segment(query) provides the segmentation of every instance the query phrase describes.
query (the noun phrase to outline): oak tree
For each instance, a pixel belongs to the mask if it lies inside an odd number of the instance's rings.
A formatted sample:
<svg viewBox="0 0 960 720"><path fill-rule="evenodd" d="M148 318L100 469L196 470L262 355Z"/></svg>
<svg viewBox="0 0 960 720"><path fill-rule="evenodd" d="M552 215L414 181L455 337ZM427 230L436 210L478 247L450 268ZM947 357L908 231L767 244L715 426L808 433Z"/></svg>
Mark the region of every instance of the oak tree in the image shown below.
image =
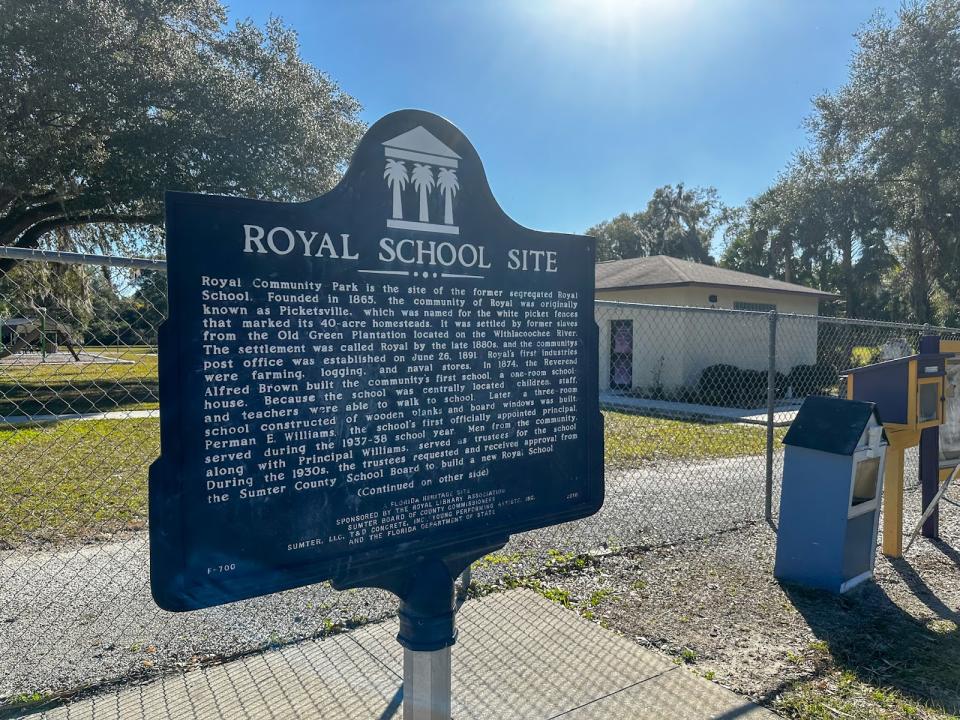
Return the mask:
<svg viewBox="0 0 960 720"><path fill-rule="evenodd" d="M159 237L164 190L191 190L283 200L306 200L334 185L362 131L358 102L300 56L297 35L275 19L262 28L245 21L228 28L225 8L215 0L1 0L0 13L0 245L33 248L44 238L55 238L58 245L109 246L126 243L148 244Z"/></svg>

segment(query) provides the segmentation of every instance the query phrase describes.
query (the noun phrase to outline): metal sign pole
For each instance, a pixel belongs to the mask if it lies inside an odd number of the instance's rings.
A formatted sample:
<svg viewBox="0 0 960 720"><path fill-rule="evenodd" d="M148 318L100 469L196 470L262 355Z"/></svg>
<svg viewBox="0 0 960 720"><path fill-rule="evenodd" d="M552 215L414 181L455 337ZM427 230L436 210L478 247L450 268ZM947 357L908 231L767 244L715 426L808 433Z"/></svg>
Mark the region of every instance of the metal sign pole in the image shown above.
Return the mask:
<svg viewBox="0 0 960 720"><path fill-rule="evenodd" d="M451 646L435 651L415 651L404 647L403 668L403 720L451 720Z"/></svg>
<svg viewBox="0 0 960 720"><path fill-rule="evenodd" d="M455 618L457 609L454 576L443 561L438 558L423 563L415 569L408 591L402 598L399 613L400 626L397 638L404 649L403 684L403 720L451 720L451 648L457 637Z"/></svg>

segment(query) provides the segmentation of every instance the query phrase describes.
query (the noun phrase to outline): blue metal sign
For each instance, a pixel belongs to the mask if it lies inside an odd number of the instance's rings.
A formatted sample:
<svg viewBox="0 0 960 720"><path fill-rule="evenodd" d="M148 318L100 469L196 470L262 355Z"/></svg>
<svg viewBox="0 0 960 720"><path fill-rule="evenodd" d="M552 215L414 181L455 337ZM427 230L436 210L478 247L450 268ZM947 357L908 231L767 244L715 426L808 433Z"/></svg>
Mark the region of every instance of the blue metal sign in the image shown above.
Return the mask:
<svg viewBox="0 0 960 720"><path fill-rule="evenodd" d="M166 208L169 316L160 334L161 455L150 471L151 586L156 602L165 609L186 611L330 579L342 586L376 582L379 574L504 543L510 534L594 514L603 501L602 420L598 408L597 333L593 312L595 242L591 238L528 230L509 219L492 197L477 152L457 128L429 112L401 111L384 117L367 131L340 185L320 198L300 204L183 193L167 193Z"/></svg>

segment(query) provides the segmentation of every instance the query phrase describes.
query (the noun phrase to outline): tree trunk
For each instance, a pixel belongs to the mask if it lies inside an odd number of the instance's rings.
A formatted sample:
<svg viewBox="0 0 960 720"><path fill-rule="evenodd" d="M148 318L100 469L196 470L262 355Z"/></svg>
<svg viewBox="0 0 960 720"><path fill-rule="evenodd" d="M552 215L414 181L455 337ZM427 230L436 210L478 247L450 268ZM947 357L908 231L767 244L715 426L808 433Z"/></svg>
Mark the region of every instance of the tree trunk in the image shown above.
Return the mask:
<svg viewBox="0 0 960 720"><path fill-rule="evenodd" d="M852 232L846 230L841 232L839 242L841 253L842 271L843 293L846 304L846 311L847 317L859 317L859 304L853 274L852 249Z"/></svg>
<svg viewBox="0 0 960 720"><path fill-rule="evenodd" d="M923 230L916 224L908 233L908 260L911 279L910 302L914 322L921 323L929 322L931 313L930 302L930 289L923 249Z"/></svg>
<svg viewBox="0 0 960 720"><path fill-rule="evenodd" d="M793 282L793 269L792 265L793 257L793 243L791 237L785 233L783 236L783 248L782 246L784 263L784 280L789 283Z"/></svg>
<svg viewBox="0 0 960 720"><path fill-rule="evenodd" d="M764 234L764 240L768 240L770 244L764 243L764 247L767 252L768 277L772 278L776 278L776 259L775 244L779 241L776 236L770 236L766 231L762 231Z"/></svg>

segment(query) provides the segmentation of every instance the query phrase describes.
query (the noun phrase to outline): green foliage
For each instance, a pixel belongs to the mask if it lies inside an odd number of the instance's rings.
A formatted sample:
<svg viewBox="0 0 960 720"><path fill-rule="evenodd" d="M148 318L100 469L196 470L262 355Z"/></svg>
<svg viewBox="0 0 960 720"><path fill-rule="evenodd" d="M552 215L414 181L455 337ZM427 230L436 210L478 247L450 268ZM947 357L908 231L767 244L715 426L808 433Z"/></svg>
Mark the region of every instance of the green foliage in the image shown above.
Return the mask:
<svg viewBox="0 0 960 720"><path fill-rule="evenodd" d="M877 346L855 346L851 351L850 366L854 368L861 367L878 362L881 356L881 348Z"/></svg>
<svg viewBox="0 0 960 720"><path fill-rule="evenodd" d="M473 563L473 568L480 568L513 564L520 561L523 557L521 553L492 553L485 556L481 559Z"/></svg>
<svg viewBox="0 0 960 720"><path fill-rule="evenodd" d="M539 594L548 600L559 604L566 608L572 608L572 600L569 591L564 589L553 587L555 588L542 588L538 589Z"/></svg>
<svg viewBox="0 0 960 720"><path fill-rule="evenodd" d="M548 556L547 567L555 574L560 574L571 573L585 568L591 561L590 556L572 552L566 553L556 549L551 548L546 551Z"/></svg>
<svg viewBox="0 0 960 720"><path fill-rule="evenodd" d="M85 343L112 345L156 345L158 328L166 316L167 300L167 282L165 273L153 271L141 271L132 279L130 286L135 289L133 293L119 294L112 285L101 282L99 290L93 298L93 315L84 332Z"/></svg>
<svg viewBox="0 0 960 720"><path fill-rule="evenodd" d="M117 0L42 1L6 4L0 29L0 126L0 245L36 246L44 236L66 230L65 242L102 248L127 238L156 247L164 190L188 190L301 201L319 194L333 185L361 133L357 103L327 76L301 58L296 34L274 19L261 29L246 21L228 29L225 8L215 0L143 0L134 4Z"/></svg>
<svg viewBox="0 0 960 720"><path fill-rule="evenodd" d="M49 317L61 323L76 333L93 318L93 288L96 283L94 273L87 267L57 263L45 263L25 262L17 265L0 277L0 312L6 317L22 317L33 319L40 317L41 311L45 311Z"/></svg>
<svg viewBox="0 0 960 720"><path fill-rule="evenodd" d="M791 388L794 397L805 397L809 395L824 394L838 385L838 369L830 365L822 362L811 365L799 365L794 367L786 378L787 385Z"/></svg>
<svg viewBox="0 0 960 720"><path fill-rule="evenodd" d="M885 320L955 324L960 318L960 183L956 173L946 171L960 162L960 4L957 0L924 0L903 4L895 19L878 13L857 35L858 44L847 83L835 92L817 96L809 123L811 140L771 187L735 212L725 234L726 246L720 264L729 268L805 284L840 293L841 301L826 308L829 312Z"/></svg>
<svg viewBox="0 0 960 720"><path fill-rule="evenodd" d="M36 710L37 706L42 705L53 699L53 695L38 691L23 693L6 698L6 703L7 707L19 710L30 708Z"/></svg>
<svg viewBox="0 0 960 720"><path fill-rule="evenodd" d="M687 189L681 183L676 186L668 185L656 189L644 210L631 214L624 213L588 229L585 233L598 239L597 261L661 255L666 255L708 264L715 263L709 251L714 234L725 222L728 209L720 202L716 189L711 187Z"/></svg>
<svg viewBox="0 0 960 720"><path fill-rule="evenodd" d="M589 600L589 605L592 607L597 607L606 599L614 595L614 591L607 588L601 588L591 593Z"/></svg>
<svg viewBox="0 0 960 720"><path fill-rule="evenodd" d="M743 369L731 365L719 364L706 367L702 372L697 385L699 402L709 405L743 408L753 408L766 407L768 390L768 371ZM788 378L779 372L775 376L775 397L780 398L785 396L788 385Z"/></svg>
<svg viewBox="0 0 960 720"><path fill-rule="evenodd" d="M878 189L890 215L890 229L902 237L910 311L916 321L932 320L931 295L935 285L940 285L955 298L960 290L960 222L956 210L960 194L960 184L952 173L944 173L944 168L955 167L960 157L960 35L956 32L960 19L960 4L954 0L931 0L903 5L895 20L878 13L858 35L859 47L853 60L849 82L836 92L817 98L811 125L816 143L827 152L845 156Z"/></svg>

